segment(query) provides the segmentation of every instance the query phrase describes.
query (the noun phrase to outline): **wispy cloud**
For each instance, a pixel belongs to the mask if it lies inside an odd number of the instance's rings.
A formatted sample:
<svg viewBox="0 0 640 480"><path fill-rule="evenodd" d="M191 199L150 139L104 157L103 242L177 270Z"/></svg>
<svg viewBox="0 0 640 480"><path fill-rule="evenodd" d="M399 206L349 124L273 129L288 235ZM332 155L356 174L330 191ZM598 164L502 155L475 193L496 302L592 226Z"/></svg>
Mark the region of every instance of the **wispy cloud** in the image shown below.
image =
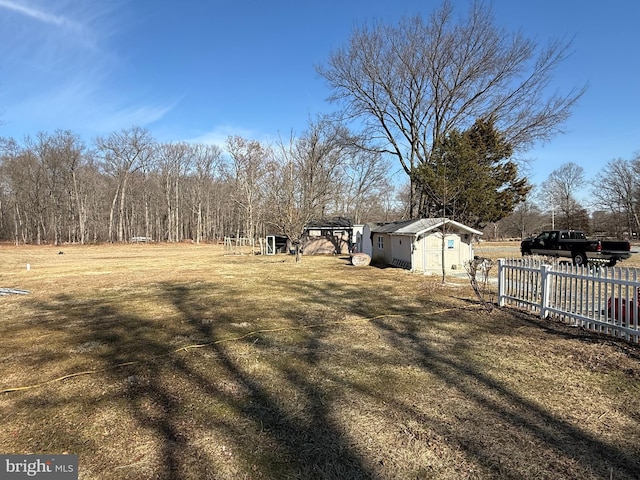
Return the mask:
<svg viewBox="0 0 640 480"><path fill-rule="evenodd" d="M69 129L90 136L101 134L134 126L147 126L162 119L181 101L180 97L166 101L157 101L152 98L138 99L134 102L118 94L108 93L103 80L98 77L86 77L82 76L68 81L49 90L31 96L8 109L10 114L6 116L6 127L13 127L12 123L37 125L37 131L48 131L60 128ZM15 136L37 133L34 131L25 131Z"/></svg>
<svg viewBox="0 0 640 480"><path fill-rule="evenodd" d="M253 138L254 133L249 130L230 125L218 125L209 131L192 138L185 140L191 143L198 143L216 145L223 147L226 141L229 136L239 136L245 138Z"/></svg>
<svg viewBox="0 0 640 480"><path fill-rule="evenodd" d="M118 37L123 33L121 22L126 24L130 10L126 0L115 0L88 2L81 0L58 0L54 2L31 0L0 0L0 103L3 125L0 135L19 137L59 128L70 129L90 136L136 125L147 126L165 117L182 99L179 94L158 93L149 84L139 87L120 78L128 72L126 52L118 50Z"/></svg>
<svg viewBox="0 0 640 480"><path fill-rule="evenodd" d="M275 139L268 134L262 133L242 127L226 124L221 124L214 127L210 130L206 132L191 138L183 139L185 141L190 143L214 145L224 148L228 137L238 136L250 140L256 140L266 145L275 143Z"/></svg>
<svg viewBox="0 0 640 480"><path fill-rule="evenodd" d="M159 103L139 104L134 106L118 108L111 110L101 108L101 114L104 118L93 118L91 124L92 128L98 132L103 132L114 131L133 126L146 126L160 120L175 107L179 100L166 103Z"/></svg>
<svg viewBox="0 0 640 480"><path fill-rule="evenodd" d="M66 17L49 13L43 10L25 5L14 1L6 0L0 0L0 8L4 8L47 24L78 29L80 25Z"/></svg>

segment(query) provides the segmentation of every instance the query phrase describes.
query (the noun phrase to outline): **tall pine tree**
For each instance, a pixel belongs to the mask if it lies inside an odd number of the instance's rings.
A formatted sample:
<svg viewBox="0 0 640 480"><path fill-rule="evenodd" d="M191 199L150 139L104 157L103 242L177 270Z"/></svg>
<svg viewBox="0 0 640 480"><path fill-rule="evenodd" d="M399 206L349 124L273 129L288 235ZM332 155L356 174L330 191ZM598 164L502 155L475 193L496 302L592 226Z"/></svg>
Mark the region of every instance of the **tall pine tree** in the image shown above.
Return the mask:
<svg viewBox="0 0 640 480"><path fill-rule="evenodd" d="M482 228L492 222L496 222L512 213L517 205L523 201L532 187L526 178L519 177L517 164L511 160L513 149L504 136L495 126L495 118L477 120L471 128L462 132L454 130L449 134L434 148L431 161L420 166L416 172L418 187L421 191L424 202L420 209L432 217L446 217L476 228Z"/></svg>

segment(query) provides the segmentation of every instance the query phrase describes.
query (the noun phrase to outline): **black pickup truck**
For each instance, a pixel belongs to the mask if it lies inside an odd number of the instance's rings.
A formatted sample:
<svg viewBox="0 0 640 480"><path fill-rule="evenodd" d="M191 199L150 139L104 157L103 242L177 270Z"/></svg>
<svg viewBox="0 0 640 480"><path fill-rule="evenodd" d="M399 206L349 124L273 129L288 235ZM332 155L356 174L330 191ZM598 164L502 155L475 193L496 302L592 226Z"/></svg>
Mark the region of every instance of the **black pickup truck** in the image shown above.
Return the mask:
<svg viewBox="0 0 640 480"><path fill-rule="evenodd" d="M582 231L568 230L551 230L545 231L536 236L525 239L521 242L521 255L539 255L571 258L574 265L599 264L604 264L608 266L614 266L619 260L628 259L632 255L631 245L628 241L614 240L588 240Z"/></svg>

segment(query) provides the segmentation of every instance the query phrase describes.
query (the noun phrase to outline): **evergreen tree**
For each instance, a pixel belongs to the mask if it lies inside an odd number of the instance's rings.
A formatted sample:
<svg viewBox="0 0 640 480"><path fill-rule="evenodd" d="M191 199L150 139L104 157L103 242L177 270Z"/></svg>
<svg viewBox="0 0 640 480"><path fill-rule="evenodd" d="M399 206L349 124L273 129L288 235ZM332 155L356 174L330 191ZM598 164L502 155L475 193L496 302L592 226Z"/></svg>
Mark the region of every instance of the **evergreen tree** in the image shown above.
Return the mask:
<svg viewBox="0 0 640 480"><path fill-rule="evenodd" d="M419 209L434 217L443 216L476 228L483 228L489 223L496 222L512 213L517 205L524 200L532 187L526 178L519 177L517 164L510 159L513 149L504 136L495 126L495 118L477 120L471 128L462 132L455 130L448 134L434 150L431 161L417 170L417 184L426 203Z"/></svg>

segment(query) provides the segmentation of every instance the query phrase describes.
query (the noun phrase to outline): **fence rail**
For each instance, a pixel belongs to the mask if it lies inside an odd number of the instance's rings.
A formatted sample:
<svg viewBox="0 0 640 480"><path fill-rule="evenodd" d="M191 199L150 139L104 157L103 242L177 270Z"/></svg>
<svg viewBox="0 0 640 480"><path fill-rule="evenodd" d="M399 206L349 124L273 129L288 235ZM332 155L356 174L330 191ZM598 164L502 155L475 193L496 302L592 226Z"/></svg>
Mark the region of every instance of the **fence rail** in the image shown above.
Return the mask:
<svg viewBox="0 0 640 480"><path fill-rule="evenodd" d="M501 259L498 263L498 301L500 306L509 305L535 312L543 318L553 315L566 323L602 333L623 338L638 344L640 337L639 321L640 317L640 270L631 268L583 266L579 267L556 261L552 261L542 258L528 257L523 259Z"/></svg>

